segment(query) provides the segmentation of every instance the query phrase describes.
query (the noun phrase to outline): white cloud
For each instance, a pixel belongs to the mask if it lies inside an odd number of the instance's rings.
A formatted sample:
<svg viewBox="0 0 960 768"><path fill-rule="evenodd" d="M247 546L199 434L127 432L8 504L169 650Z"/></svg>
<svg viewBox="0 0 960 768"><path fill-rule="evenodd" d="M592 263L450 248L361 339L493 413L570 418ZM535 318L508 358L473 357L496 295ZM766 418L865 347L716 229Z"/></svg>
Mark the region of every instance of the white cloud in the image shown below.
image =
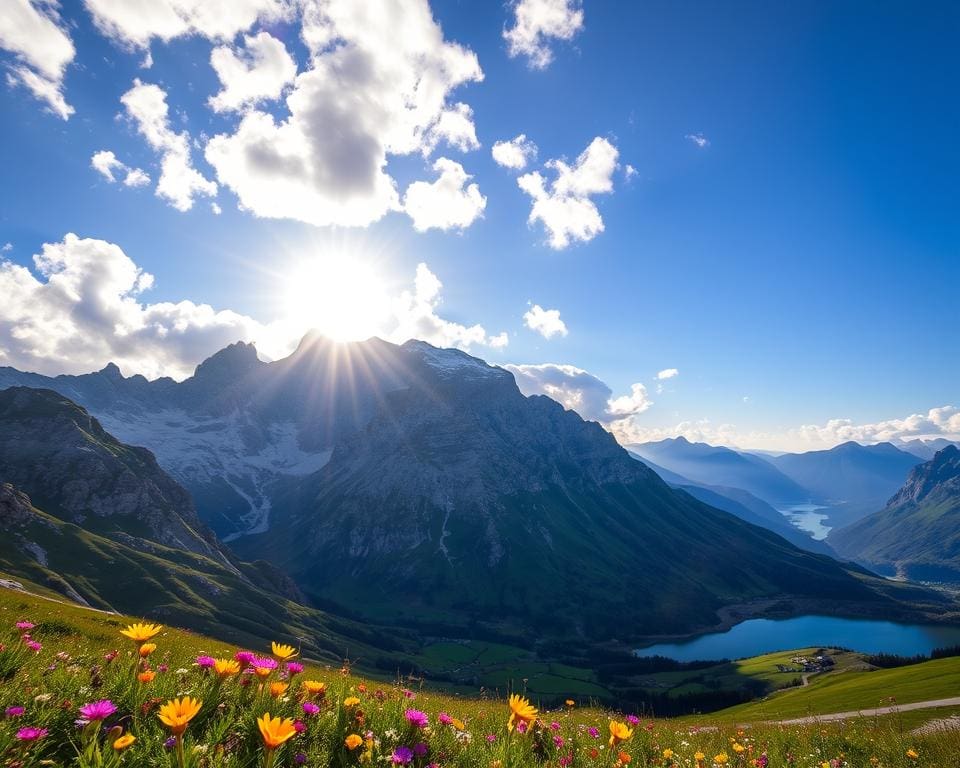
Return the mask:
<svg viewBox="0 0 960 768"><path fill-rule="evenodd" d="M223 88L208 100L210 105L217 112L233 111L266 100L272 100L280 97L285 86L293 81L297 73L297 66L282 42L266 32L244 37L244 49L224 45L213 49L210 59L211 65L216 72Z"/></svg>
<svg viewBox="0 0 960 768"><path fill-rule="evenodd" d="M0 252L8 252L12 251L14 246L11 242L7 242L1 247L0 248Z"/></svg>
<svg viewBox="0 0 960 768"><path fill-rule="evenodd" d="M436 122L432 125L427 134L422 151L425 156L429 155L441 141L463 153L480 148L473 119L473 111L470 106L459 101L451 107L443 110Z"/></svg>
<svg viewBox="0 0 960 768"><path fill-rule="evenodd" d="M482 196L476 183L466 184L472 177L466 173L460 164L446 158L439 158L433 165L433 169L440 174L435 182L418 181L411 184L404 195L403 208L411 218L415 229L421 232L433 228L444 230L466 228L481 216L486 204L486 198Z"/></svg>
<svg viewBox="0 0 960 768"><path fill-rule="evenodd" d="M701 149L706 148L710 143L708 139L701 133L696 133L694 134L688 134L684 137Z"/></svg>
<svg viewBox="0 0 960 768"><path fill-rule="evenodd" d="M542 69L548 66L554 57L550 45L553 40L570 41L583 28L583 13L578 0L516 0L514 7L514 23L512 27L504 30L503 35L508 44L509 57L526 56L532 68Z"/></svg>
<svg viewBox="0 0 960 768"><path fill-rule="evenodd" d="M475 53L457 44L445 41L426 0L415 0L402 4L388 0L360 3L349 0L304 0L302 35L311 55L309 69L297 76L286 103L290 113L278 122L273 116L254 109L246 115L234 133L214 136L206 147L206 159L215 167L219 181L237 193L242 206L257 216L294 219L317 225L365 226L400 208L395 180L386 172L387 156L428 152L441 140L472 147L474 135L464 127L470 117L466 109L448 103L448 95L459 86L483 78Z"/></svg>
<svg viewBox="0 0 960 768"><path fill-rule="evenodd" d="M91 157L91 167L97 171L110 183L115 183L121 174L123 178L123 184L128 187L137 187L149 184L150 178L142 169L129 167L119 160L111 150L100 150Z"/></svg>
<svg viewBox="0 0 960 768"><path fill-rule="evenodd" d="M67 102L63 94L63 80L66 68L72 62L75 55L75 49L70 37L63 27L57 12L55 3L25 0L4 0L0 5L0 48L9 51L20 64L11 68L7 78L10 84L22 84L38 98L46 103L51 112L65 120L75 111Z"/></svg>
<svg viewBox="0 0 960 768"><path fill-rule="evenodd" d="M8 298L0 304L0 360L2 364L43 373L79 373L100 368L112 359L127 373L142 373L147 376L171 375L182 378L203 358L234 340L257 338L264 328L251 318L228 310L219 312L208 305L189 302L144 304L138 296L154 282L152 276L142 270L117 246L102 240L82 239L68 233L62 242L44 245L41 253L34 257L35 274L25 267L8 262L0 262L0 292Z"/></svg>
<svg viewBox="0 0 960 768"><path fill-rule="evenodd" d="M259 19L273 19L288 15L294 4L288 0L83 0L100 31L127 48L146 48L153 37L165 42L180 36L199 35L212 39L231 40L237 33L247 30Z"/></svg>
<svg viewBox="0 0 960 768"><path fill-rule="evenodd" d="M668 368L662 370L658 372L656 378L659 380L664 380L668 379L673 378L679 375L678 369L674 368Z"/></svg>
<svg viewBox="0 0 960 768"><path fill-rule="evenodd" d="M494 144L491 151L494 161L500 166L515 170L523 170L529 162L535 159L538 151L535 143L527 138L525 134L520 134L510 141L499 141Z"/></svg>
<svg viewBox="0 0 960 768"><path fill-rule="evenodd" d="M630 164L625 164L623 172L625 180L629 181L639 174L639 172L634 166Z"/></svg>
<svg viewBox="0 0 960 768"><path fill-rule="evenodd" d="M504 365L506 369L513 373L520 391L527 396L536 394L547 395L569 409L577 411L584 419L599 422L613 431L623 422L648 409L652 404L643 385L639 383L632 384L630 394L615 397L607 384L589 372L571 365L546 363L542 364Z"/></svg>
<svg viewBox="0 0 960 768"><path fill-rule="evenodd" d="M193 167L190 154L190 138L186 131L178 133L171 127L165 93L158 85L144 83L135 78L133 87L121 97L121 101L147 143L161 155L161 174L155 191L158 196L168 201L177 210L186 211L192 208L194 195L216 196L217 185L203 176Z"/></svg>
<svg viewBox="0 0 960 768"><path fill-rule="evenodd" d="M264 323L240 313L190 301L145 303L141 295L152 287L155 278L137 266L117 245L99 239L82 239L71 233L60 242L45 244L33 260L34 270L0 259L0 293L7 299L0 303L0 364L48 374L79 373L100 369L108 362L115 361L126 374L140 373L150 378L166 375L181 379L189 375L200 361L227 345L238 340L255 341L263 355L277 358L292 351L306 329L278 320ZM399 343L414 337L439 346L466 349L483 345L495 349L507 346L507 334L488 335L481 325L467 326L439 316L442 283L426 264L419 264L413 287L395 296L379 336Z"/></svg>
<svg viewBox="0 0 960 768"><path fill-rule="evenodd" d="M505 332L492 336L488 335L483 326L478 324L467 326L439 317L438 310L440 305L442 284L438 277L423 262L417 266L414 290L404 291L393 303L390 329L383 337L399 343L409 339L420 339L440 347L455 347L469 351L473 345L484 345L495 349L507 346L508 338Z"/></svg>
<svg viewBox="0 0 960 768"><path fill-rule="evenodd" d="M568 328L561 318L559 310L555 309L544 310L539 304L535 304L523 316L526 327L541 334L546 340L556 335L564 337L568 335Z"/></svg>
<svg viewBox="0 0 960 768"><path fill-rule="evenodd" d="M612 177L617 167L618 149L605 138L596 137L571 166L561 160L549 160L545 167L556 172L556 178L550 183L538 172L528 173L518 179L518 186L534 200L528 221L531 225L540 220L549 234L548 243L554 249L566 248L572 241L588 241L604 230L603 220L591 196L613 192Z"/></svg>
<svg viewBox="0 0 960 768"><path fill-rule="evenodd" d="M222 208L215 202L211 202L211 210L213 214L219 216L222 212Z"/></svg>

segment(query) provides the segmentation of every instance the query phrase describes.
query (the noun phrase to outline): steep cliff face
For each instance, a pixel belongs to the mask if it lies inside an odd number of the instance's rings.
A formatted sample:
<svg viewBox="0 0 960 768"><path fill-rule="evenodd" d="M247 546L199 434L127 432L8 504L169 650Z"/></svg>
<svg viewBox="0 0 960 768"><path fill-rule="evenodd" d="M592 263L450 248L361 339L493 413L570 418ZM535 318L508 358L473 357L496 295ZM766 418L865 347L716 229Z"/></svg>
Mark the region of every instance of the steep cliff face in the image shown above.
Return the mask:
<svg viewBox="0 0 960 768"><path fill-rule="evenodd" d="M229 558L198 518L189 494L160 469L151 453L145 449L124 445L108 434L87 411L53 391L24 388L0 390L0 479L28 494L41 507L64 520L102 534L122 534L131 539L142 539L210 557L227 566Z"/></svg>
<svg viewBox="0 0 960 768"><path fill-rule="evenodd" d="M831 534L828 540L841 554L883 571L919 579L960 581L960 449L951 444L937 453L933 459L914 468L904 484L883 509Z"/></svg>

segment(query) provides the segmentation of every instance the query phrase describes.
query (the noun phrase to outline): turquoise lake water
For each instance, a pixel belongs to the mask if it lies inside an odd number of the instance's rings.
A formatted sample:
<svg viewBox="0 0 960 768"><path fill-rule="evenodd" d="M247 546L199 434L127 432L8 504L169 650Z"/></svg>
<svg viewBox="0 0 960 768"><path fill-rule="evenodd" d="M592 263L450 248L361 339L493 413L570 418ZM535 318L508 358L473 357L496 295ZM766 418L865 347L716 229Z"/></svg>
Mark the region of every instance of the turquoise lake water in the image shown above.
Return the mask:
<svg viewBox="0 0 960 768"><path fill-rule="evenodd" d="M708 634L684 642L659 644L636 650L638 655L660 655L683 661L729 658L734 659L753 656L776 651L812 647L842 647L866 653L887 653L909 656L928 653L935 648L960 645L960 627L901 624L890 622L807 615L783 620L759 619L745 621L724 632Z"/></svg>

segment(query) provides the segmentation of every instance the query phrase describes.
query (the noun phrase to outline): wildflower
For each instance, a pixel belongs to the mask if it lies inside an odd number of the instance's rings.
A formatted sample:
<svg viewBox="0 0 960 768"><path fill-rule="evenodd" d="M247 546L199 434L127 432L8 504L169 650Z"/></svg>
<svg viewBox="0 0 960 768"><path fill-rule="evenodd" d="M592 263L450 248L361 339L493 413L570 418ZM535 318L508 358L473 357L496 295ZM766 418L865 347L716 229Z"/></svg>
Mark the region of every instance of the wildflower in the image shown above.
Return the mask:
<svg viewBox="0 0 960 768"><path fill-rule="evenodd" d="M293 725L295 732L299 734L305 732L307 728L306 724L300 720L295 720Z"/></svg>
<svg viewBox="0 0 960 768"><path fill-rule="evenodd" d="M260 678L264 678L270 675L272 671L276 669L278 665L276 661L267 657L258 658L253 659L251 662L255 674Z"/></svg>
<svg viewBox="0 0 960 768"><path fill-rule="evenodd" d="M423 757L427 755L429 751L429 748L427 744L423 742L419 742L414 745L413 750L414 754L418 757Z"/></svg>
<svg viewBox="0 0 960 768"><path fill-rule="evenodd" d="M116 649L105 654L103 658L106 663L110 663L120 654Z"/></svg>
<svg viewBox="0 0 960 768"><path fill-rule="evenodd" d="M571 708L575 706L575 704L574 700L570 699L565 699L565 704L566 706Z"/></svg>
<svg viewBox="0 0 960 768"><path fill-rule="evenodd" d="M363 742L362 737L355 733L347 736L344 742L345 745L348 750L352 751L359 747Z"/></svg>
<svg viewBox="0 0 960 768"><path fill-rule="evenodd" d="M906 751L906 756L911 760L917 760L919 757L919 753L915 749L911 748Z"/></svg>
<svg viewBox="0 0 960 768"><path fill-rule="evenodd" d="M441 724L448 725L452 724L453 719L450 715L445 712L439 712L438 715L438 720Z"/></svg>
<svg viewBox="0 0 960 768"><path fill-rule="evenodd" d="M360 699L354 696L351 696L344 699L343 702L344 707L350 708L356 706L360 704Z"/></svg>
<svg viewBox="0 0 960 768"><path fill-rule="evenodd" d="M294 763L297 765L301 765L305 764L307 760L307 755L301 752L299 752L294 755Z"/></svg>
<svg viewBox="0 0 960 768"><path fill-rule="evenodd" d="M144 643L139 647L138 651L140 658L146 658L150 656L157 648L157 644L153 643Z"/></svg>
<svg viewBox="0 0 960 768"><path fill-rule="evenodd" d="M527 733L529 729L528 722L520 720L516 725L516 729L518 733L523 734Z"/></svg>
<svg viewBox="0 0 960 768"><path fill-rule="evenodd" d="M618 754L618 763L623 766L628 765L632 759L630 755L627 752L621 751Z"/></svg>
<svg viewBox="0 0 960 768"><path fill-rule="evenodd" d="M562 736L558 735L554 735L553 740L555 747L559 749L563 747L565 742Z"/></svg>
<svg viewBox="0 0 960 768"><path fill-rule="evenodd" d="M214 659L214 670L216 674L222 678L237 674L240 670L240 665L236 660L222 659Z"/></svg>
<svg viewBox="0 0 960 768"><path fill-rule="evenodd" d="M407 700L412 700L416 698L416 694L412 691L408 689L403 689L402 694Z"/></svg>
<svg viewBox="0 0 960 768"><path fill-rule="evenodd" d="M600 732L596 727L590 727L588 729L588 733L593 739L599 738Z"/></svg>
<svg viewBox="0 0 960 768"><path fill-rule="evenodd" d="M43 645L39 642L31 639L25 642L25 644L28 648L38 654L42 649Z"/></svg>
<svg viewBox="0 0 960 768"><path fill-rule="evenodd" d="M296 733L292 719L279 717L273 718L266 712L263 716L257 719L257 723L265 746L267 750L274 750L280 746L292 737Z"/></svg>
<svg viewBox="0 0 960 768"><path fill-rule="evenodd" d="M139 644L146 643L159 633L162 629L162 625L141 623L135 623L130 625L125 629L121 630L120 633Z"/></svg>
<svg viewBox="0 0 960 768"><path fill-rule="evenodd" d="M303 665L297 662L287 662L286 667L287 674L292 677L305 671Z"/></svg>
<svg viewBox="0 0 960 768"><path fill-rule="evenodd" d="M554 721L550 723L550 729L554 731L559 731L561 727L559 723L555 721Z"/></svg>
<svg viewBox="0 0 960 768"><path fill-rule="evenodd" d="M116 739L113 743L113 749L117 751L121 751L129 747L136 741L136 737L129 733L127 733Z"/></svg>
<svg viewBox="0 0 960 768"><path fill-rule="evenodd" d="M270 686L270 695L275 698L281 697L287 691L288 687L288 683L282 682L273 682Z"/></svg>
<svg viewBox="0 0 960 768"><path fill-rule="evenodd" d="M405 718L410 725L416 728L422 729L428 727L429 721L427 714L422 711L413 709L407 709L404 714Z"/></svg>
<svg viewBox="0 0 960 768"><path fill-rule="evenodd" d="M84 705L79 708L80 715L87 721L102 721L117 711L117 707L109 700L99 700Z"/></svg>
<svg viewBox="0 0 960 768"><path fill-rule="evenodd" d="M287 661L297 656L298 652L294 647L289 645L279 644L276 642L272 642L271 647L273 655L283 661Z"/></svg>
<svg viewBox="0 0 960 768"><path fill-rule="evenodd" d="M256 657L253 653L246 651L237 651L234 657L237 662L246 665L250 665Z"/></svg>
<svg viewBox="0 0 960 768"><path fill-rule="evenodd" d="M174 736L181 736L185 731L189 723L199 712L202 705L202 701L186 696L181 699L173 699L161 706L158 715L159 719L170 729Z"/></svg>
<svg viewBox="0 0 960 768"><path fill-rule="evenodd" d="M21 706L8 706L5 711L5 716L8 718L14 718L22 716L25 712L25 708Z"/></svg>
<svg viewBox="0 0 960 768"><path fill-rule="evenodd" d="M195 661L196 665L202 669L210 669L214 668L216 663L216 659L208 655L201 655L197 656Z"/></svg>
<svg viewBox="0 0 960 768"><path fill-rule="evenodd" d="M715 755L713 759L715 764L720 765L726 765L729 761L729 756L724 752L722 752L716 755Z"/></svg>
<svg viewBox="0 0 960 768"><path fill-rule="evenodd" d="M46 728L30 727L25 727L20 729L16 733L15 738L20 741L25 742L33 742L48 736L48 731Z"/></svg>
<svg viewBox="0 0 960 768"><path fill-rule="evenodd" d="M392 763L396 765L407 765L413 760L413 752L410 748L401 745L395 748L392 754L391 759Z"/></svg>
<svg viewBox="0 0 960 768"><path fill-rule="evenodd" d="M635 715L626 715L626 722L632 726L636 726L640 724L640 719Z"/></svg>
<svg viewBox="0 0 960 768"><path fill-rule="evenodd" d="M18 621L15 625L16 628L21 631L28 631L33 629L36 625L28 621Z"/></svg>
<svg viewBox="0 0 960 768"><path fill-rule="evenodd" d="M627 724L611 720L609 724L610 737L609 742L610 746L612 747L623 741L629 740L633 736L633 731Z"/></svg>
<svg viewBox="0 0 960 768"><path fill-rule="evenodd" d="M305 680L302 684L303 688L309 696L316 697L323 696L326 689L326 683L314 680Z"/></svg>
<svg viewBox="0 0 960 768"><path fill-rule="evenodd" d="M306 701L302 703L302 708L305 713L309 715L315 715L320 712L320 707L314 703L310 701Z"/></svg>
<svg viewBox="0 0 960 768"><path fill-rule="evenodd" d="M733 751L739 756L745 751L745 747L737 742L733 742L732 747Z"/></svg>
<svg viewBox="0 0 960 768"><path fill-rule="evenodd" d="M508 702L511 712L507 726L509 731L512 731L518 721L528 724L534 720L538 714L538 710L530 704L529 700L516 694L512 694L509 698Z"/></svg>
<svg viewBox="0 0 960 768"><path fill-rule="evenodd" d="M138 681L142 683L149 683L153 681L156 676L156 672L148 669L138 674Z"/></svg>
<svg viewBox="0 0 960 768"><path fill-rule="evenodd" d="M491 733L486 736L486 741L491 744L493 744L496 740L496 735Z"/></svg>
<svg viewBox="0 0 960 768"><path fill-rule="evenodd" d="M662 754L664 759L668 760L672 759L674 755L674 751L669 748L663 750Z"/></svg>

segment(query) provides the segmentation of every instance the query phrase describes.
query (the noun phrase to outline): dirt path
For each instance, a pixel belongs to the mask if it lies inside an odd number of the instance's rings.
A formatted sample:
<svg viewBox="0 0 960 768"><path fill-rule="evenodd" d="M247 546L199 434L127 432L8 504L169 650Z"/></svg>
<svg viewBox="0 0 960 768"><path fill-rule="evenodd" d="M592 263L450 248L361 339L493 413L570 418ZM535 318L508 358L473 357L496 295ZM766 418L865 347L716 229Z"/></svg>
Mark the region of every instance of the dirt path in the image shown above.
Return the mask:
<svg viewBox="0 0 960 768"><path fill-rule="evenodd" d="M901 704L884 707L837 713L781 720L772 722L784 725L802 725L820 722L826 722L844 720L858 717L894 714L898 712L953 706L960 706L960 697L953 697L941 699Z"/></svg>

